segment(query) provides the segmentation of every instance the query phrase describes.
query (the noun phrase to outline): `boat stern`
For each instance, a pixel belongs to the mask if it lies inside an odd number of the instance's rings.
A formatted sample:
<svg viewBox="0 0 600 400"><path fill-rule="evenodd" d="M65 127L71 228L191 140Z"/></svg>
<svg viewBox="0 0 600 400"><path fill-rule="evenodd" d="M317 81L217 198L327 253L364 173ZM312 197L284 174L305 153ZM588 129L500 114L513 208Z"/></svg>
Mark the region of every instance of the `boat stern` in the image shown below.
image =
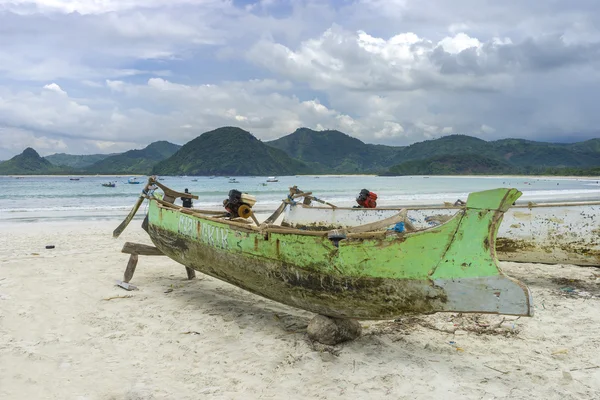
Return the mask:
<svg viewBox="0 0 600 400"><path fill-rule="evenodd" d="M441 261L430 274L430 278L435 286L443 289L447 297L444 308L458 312L474 312L524 316L534 316L532 293L525 284L504 274L498 264L496 253L496 236L504 214L523 193L515 189L500 188L470 194L458 228Z"/></svg>

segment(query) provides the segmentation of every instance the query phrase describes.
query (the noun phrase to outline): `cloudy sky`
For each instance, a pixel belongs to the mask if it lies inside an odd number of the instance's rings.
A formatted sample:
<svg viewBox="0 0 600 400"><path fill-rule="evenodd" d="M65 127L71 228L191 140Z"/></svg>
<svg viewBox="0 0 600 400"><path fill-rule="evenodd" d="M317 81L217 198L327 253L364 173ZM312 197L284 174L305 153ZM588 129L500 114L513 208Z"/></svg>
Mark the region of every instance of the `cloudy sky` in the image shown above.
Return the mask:
<svg viewBox="0 0 600 400"><path fill-rule="evenodd" d="M114 152L143 147L152 141L164 139L182 144L208 130L227 125L240 126L264 140L276 139L302 126L317 129L337 129L370 143L401 145L454 133L470 134L487 140L508 137L564 142L600 137L600 6L597 0L452 0L0 0L0 159L7 159L31 145L43 155L59 152L78 154Z"/></svg>

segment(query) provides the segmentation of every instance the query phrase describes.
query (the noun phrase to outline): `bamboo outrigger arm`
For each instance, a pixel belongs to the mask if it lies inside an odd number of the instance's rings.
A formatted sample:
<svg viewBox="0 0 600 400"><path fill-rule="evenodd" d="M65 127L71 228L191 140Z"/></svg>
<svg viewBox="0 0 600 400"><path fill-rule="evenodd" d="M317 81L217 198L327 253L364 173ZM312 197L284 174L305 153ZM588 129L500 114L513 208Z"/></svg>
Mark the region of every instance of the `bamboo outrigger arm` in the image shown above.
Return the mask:
<svg viewBox="0 0 600 400"><path fill-rule="evenodd" d="M113 237L116 238L122 233L134 217L144 200L147 199L150 188L154 185L162 189L165 194L164 200L171 204L176 200L174 199L183 197L187 198L198 199L199 197L190 193L184 193L175 191L160 183L155 176L150 176L138 199L128 215L125 219L113 232Z"/></svg>
<svg viewBox="0 0 600 400"><path fill-rule="evenodd" d="M197 200L199 197L190 193L179 192L172 189L164 185L155 179L155 176L149 178L149 183L155 185L159 188L164 192L164 200L171 203L178 198L188 198Z"/></svg>

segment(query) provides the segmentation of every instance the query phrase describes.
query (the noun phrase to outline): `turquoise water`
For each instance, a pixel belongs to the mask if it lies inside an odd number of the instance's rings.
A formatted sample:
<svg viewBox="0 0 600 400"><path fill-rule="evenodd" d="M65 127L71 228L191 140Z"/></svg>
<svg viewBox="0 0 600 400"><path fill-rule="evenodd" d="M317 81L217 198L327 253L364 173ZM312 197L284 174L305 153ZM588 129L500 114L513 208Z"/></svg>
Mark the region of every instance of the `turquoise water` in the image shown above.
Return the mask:
<svg viewBox="0 0 600 400"><path fill-rule="evenodd" d="M263 184L268 177L235 177L239 183L229 183L229 179L224 177L163 177L161 182L176 190L188 189L201 197L193 203L195 208L219 209L229 190L233 188L255 195L257 199L256 211L273 211L288 192L288 187L295 185L305 191L311 191L320 198L340 206L350 206L355 204L354 200L359 191L365 188L378 194L378 206L441 204L445 201L455 202L458 198L465 200L470 192L502 187L514 187L525 193L519 201L543 201L600 200L600 185L597 180L523 177L427 177L325 176L278 176L279 182ZM127 177L86 177L74 182L67 177L27 177L20 179L12 177L0 177L3 189L0 195L0 222L29 222L62 219L112 219L125 217L144 185L127 184ZM101 187L102 182L117 181L116 188Z"/></svg>

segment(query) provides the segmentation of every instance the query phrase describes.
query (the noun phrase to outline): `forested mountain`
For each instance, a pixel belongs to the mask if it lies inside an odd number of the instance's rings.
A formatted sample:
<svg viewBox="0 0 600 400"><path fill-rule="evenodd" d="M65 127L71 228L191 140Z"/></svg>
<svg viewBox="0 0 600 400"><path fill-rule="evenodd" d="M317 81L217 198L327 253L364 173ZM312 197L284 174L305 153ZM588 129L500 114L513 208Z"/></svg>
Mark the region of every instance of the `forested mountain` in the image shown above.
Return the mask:
<svg viewBox="0 0 600 400"><path fill-rule="evenodd" d="M101 154L79 155L74 155L62 153L57 153L44 157L44 158L49 161L53 164L58 166L62 166L80 169L90 166L95 163L102 160L119 153L107 154Z"/></svg>
<svg viewBox="0 0 600 400"><path fill-rule="evenodd" d="M86 172L96 174L149 174L154 166L159 162L169 157L179 150L181 146L165 141L158 141L152 143L145 148L140 150L132 150L116 155L108 157L84 169Z"/></svg>
<svg viewBox="0 0 600 400"><path fill-rule="evenodd" d="M284 151L268 146L248 132L236 127L223 127L203 134L189 142L169 158L154 166L153 173L163 175L291 175L311 172L310 168L305 164L288 156Z"/></svg>
<svg viewBox="0 0 600 400"><path fill-rule="evenodd" d="M69 168L57 166L54 165L47 160L43 158L32 148L26 148L22 153L6 161L0 163L0 175L35 175L58 174L62 173L66 174L72 172Z"/></svg>

